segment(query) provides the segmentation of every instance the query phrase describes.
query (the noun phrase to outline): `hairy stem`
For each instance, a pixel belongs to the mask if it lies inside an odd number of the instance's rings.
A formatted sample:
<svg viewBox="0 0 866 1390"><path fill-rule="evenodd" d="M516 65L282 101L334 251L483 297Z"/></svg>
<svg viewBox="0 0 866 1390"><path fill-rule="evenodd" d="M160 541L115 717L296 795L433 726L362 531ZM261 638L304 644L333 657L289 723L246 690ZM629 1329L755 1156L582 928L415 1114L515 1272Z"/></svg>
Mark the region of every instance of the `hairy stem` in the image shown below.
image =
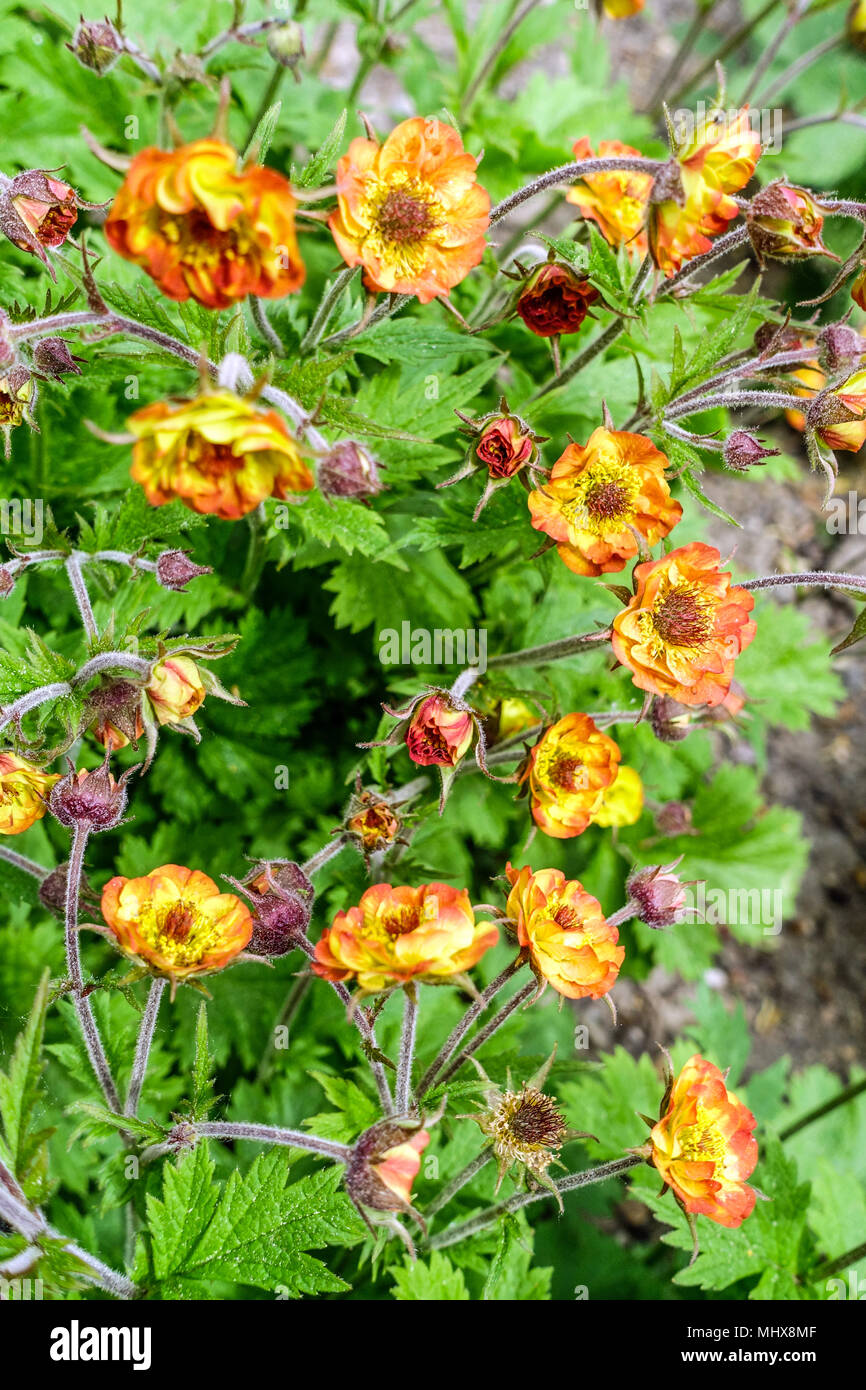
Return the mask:
<svg viewBox="0 0 866 1390"><path fill-rule="evenodd" d="M591 648L609 640L611 635L610 628L595 632L570 636L537 646L495 656L488 660L488 668L493 668L523 665L538 665L565 658Z"/></svg>
<svg viewBox="0 0 866 1390"><path fill-rule="evenodd" d="M259 298L254 295L250 295L249 300L252 317L256 326L276 358L282 358L286 356L285 346L268 319L266 311Z"/></svg>
<svg viewBox="0 0 866 1390"><path fill-rule="evenodd" d="M299 350L301 354L311 352L317 345L327 326L334 309L344 293L360 270L359 266L346 267L339 272L327 289L318 306L308 329L301 342Z"/></svg>
<svg viewBox="0 0 866 1390"><path fill-rule="evenodd" d="M625 320L616 319L592 342L585 347L574 359L562 368L559 374L551 377L530 397L530 401L535 401L564 385L573 378L592 360L609 346L625 330Z"/></svg>
<svg viewBox="0 0 866 1390"><path fill-rule="evenodd" d="M418 996L417 987L410 983L404 990L404 1010L394 1102L397 1114L402 1115L409 1113L411 1101L411 1077L417 1028L418 1010Z"/></svg>
<svg viewBox="0 0 866 1390"><path fill-rule="evenodd" d="M65 682L56 682L37 688L0 710L0 730L4 729L10 723L18 720L31 710L51 700L63 697L72 694L72 686Z"/></svg>
<svg viewBox="0 0 866 1390"><path fill-rule="evenodd" d="M65 561L65 566L70 583L88 640L92 642L98 639L98 631L88 591L82 575L80 560L77 554L73 552Z"/></svg>
<svg viewBox="0 0 866 1390"><path fill-rule="evenodd" d="M424 1212L425 1218L429 1218L443 1208L485 1167L492 1157L490 1147L483 1150L443 1187L431 1203L427 1205Z"/></svg>
<svg viewBox="0 0 866 1390"><path fill-rule="evenodd" d="M121 1108L120 1099L109 1067L89 998L84 993L78 934L78 914L83 864L90 828L86 822L79 821L75 824L67 874L65 912L65 940L68 972L72 987L73 1000L89 1058L109 1108L117 1114Z"/></svg>
<svg viewBox="0 0 866 1390"><path fill-rule="evenodd" d="M341 1162L347 1162L353 1150L349 1146L302 1132L284 1128L252 1123L208 1122L195 1125L196 1135L228 1141L245 1140L304 1149Z"/></svg>
<svg viewBox="0 0 866 1390"><path fill-rule="evenodd" d="M739 587L749 590L753 590L788 585L811 585L816 586L866 590L866 577L841 573L816 571L794 574L787 574L766 576L742 582Z"/></svg>
<svg viewBox="0 0 866 1390"><path fill-rule="evenodd" d="M534 979L525 985L503 1005L493 1017L452 1060L439 1076L437 1084L444 1086L469 1058L486 1043L489 1039L507 1020L511 1015L537 992L538 986Z"/></svg>
<svg viewBox="0 0 866 1390"><path fill-rule="evenodd" d="M548 1200L555 1197L555 1193L543 1188L519 1193L484 1210L474 1217L444 1231L429 1241L429 1249L441 1249L455 1244L480 1232L499 1219L502 1215L513 1212L538 1201ZM571 1174L555 1182L556 1191L560 1194L598 1183L620 1175L646 1161L637 1155L630 1155L582 1172Z"/></svg>
<svg viewBox="0 0 866 1390"><path fill-rule="evenodd" d="M525 958L521 953L507 965L470 1005L419 1082L416 1093L421 1100L435 1085L439 1073L453 1055L459 1045L476 1020L485 1010L492 1000L525 963Z"/></svg>
<svg viewBox="0 0 866 1390"><path fill-rule="evenodd" d="M140 1027L124 1113L132 1118L136 1115L148 1064L149 1055L162 997L166 983L165 978L157 978L152 981L145 1010Z"/></svg>
<svg viewBox="0 0 866 1390"><path fill-rule="evenodd" d="M41 882L51 871L0 843L0 858L19 870L32 876Z"/></svg>
<svg viewBox="0 0 866 1390"><path fill-rule="evenodd" d="M607 172L634 171L655 174L663 167L664 161L636 156L607 158L594 157L560 166L539 177L507 197L490 212L490 225L494 225L512 212L516 208L539 193L559 185L568 185L588 175Z"/></svg>

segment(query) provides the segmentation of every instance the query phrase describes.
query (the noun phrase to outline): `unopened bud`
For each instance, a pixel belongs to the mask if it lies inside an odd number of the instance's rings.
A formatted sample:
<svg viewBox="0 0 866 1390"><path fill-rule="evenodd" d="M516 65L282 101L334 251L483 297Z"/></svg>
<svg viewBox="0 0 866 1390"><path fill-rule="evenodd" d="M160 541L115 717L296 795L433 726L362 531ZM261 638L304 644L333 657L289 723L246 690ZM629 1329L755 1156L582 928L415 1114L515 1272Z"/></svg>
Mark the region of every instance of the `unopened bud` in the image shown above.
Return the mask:
<svg viewBox="0 0 866 1390"><path fill-rule="evenodd" d="M92 833L112 829L122 821L127 801L126 782L134 769L127 769L117 781L108 770L108 757L95 771L82 770L76 771L70 764L70 772L54 785L49 796L49 809L62 824L69 827L86 826Z"/></svg>
<svg viewBox="0 0 866 1390"><path fill-rule="evenodd" d="M371 497L384 490L375 460L354 441L344 441L337 444L319 463L317 470L317 482L319 490L326 499L334 497L356 499Z"/></svg>
<svg viewBox="0 0 866 1390"><path fill-rule="evenodd" d="M866 340L850 326L844 323L829 324L819 332L817 341L819 350L818 359L821 365L829 375L834 375L843 370L848 370L858 365L866 350Z"/></svg>
<svg viewBox="0 0 866 1390"><path fill-rule="evenodd" d="M161 552L156 562L156 578L160 585L167 589L179 592L186 592L185 586L194 578L212 572L212 567L197 565L188 558L188 552L179 550Z"/></svg>
<svg viewBox="0 0 866 1390"><path fill-rule="evenodd" d="M685 802L671 801L661 806L655 816L655 822L657 830L666 837L670 837L691 833L693 826L692 810Z"/></svg>
<svg viewBox="0 0 866 1390"><path fill-rule="evenodd" d="M12 593L15 587L15 583L13 575L5 565L0 565L0 599L8 598Z"/></svg>
<svg viewBox="0 0 866 1390"><path fill-rule="evenodd" d="M725 467L734 471L745 472L754 465L763 464L765 458L780 454L779 449L765 449L757 438L742 430L736 430L728 437L724 444L723 457Z"/></svg>
<svg viewBox="0 0 866 1390"><path fill-rule="evenodd" d="M420 1154L429 1142L429 1133L418 1124L386 1120L377 1123L359 1137L346 1167L345 1184L348 1194L357 1205L381 1211L402 1211L410 1207L412 1183L420 1168Z"/></svg>
<svg viewBox="0 0 866 1390"><path fill-rule="evenodd" d="M764 258L781 259L799 258L820 254L839 259L822 243L823 210L807 190L799 186L777 181L766 186L751 200L746 217L749 234L759 262Z"/></svg>
<svg viewBox="0 0 866 1390"><path fill-rule="evenodd" d="M64 863L59 865L41 881L38 891L39 900L46 909L61 918L65 916L69 863ZM99 896L92 887L86 877L82 874L79 893L81 903L94 907L98 906Z"/></svg>
<svg viewBox="0 0 866 1390"><path fill-rule="evenodd" d="M246 949L251 954L269 957L278 957L286 954L297 945L299 938L306 937L310 922L315 894L312 883L297 863L286 860L261 861L241 885L253 907L254 924L252 938Z"/></svg>
<svg viewBox="0 0 866 1390"><path fill-rule="evenodd" d="M38 341L34 348L33 355L34 365L40 374L58 379L70 374L81 375L81 369L77 364L87 360L72 355L66 342L60 338L48 338Z"/></svg>
<svg viewBox="0 0 866 1390"><path fill-rule="evenodd" d="M686 737L690 731L690 718L688 709L667 696L657 696L653 702L650 717L651 726L657 738L662 742L671 743L680 741Z"/></svg>
<svg viewBox="0 0 866 1390"><path fill-rule="evenodd" d="M101 21L86 21L82 18L73 36L72 42L66 46L84 67L101 76L112 69L124 51L124 43L113 24L106 18Z"/></svg>
<svg viewBox="0 0 866 1390"><path fill-rule="evenodd" d="M305 56L304 34L300 25L294 21L289 21L270 30L267 37L267 50L272 59L281 66L294 69Z"/></svg>
<svg viewBox="0 0 866 1390"><path fill-rule="evenodd" d="M688 911L686 888L676 873L672 872L680 863L679 859L665 866L656 866L639 871L628 879L626 889L629 901L636 906L638 918L654 929L662 929L683 920Z"/></svg>

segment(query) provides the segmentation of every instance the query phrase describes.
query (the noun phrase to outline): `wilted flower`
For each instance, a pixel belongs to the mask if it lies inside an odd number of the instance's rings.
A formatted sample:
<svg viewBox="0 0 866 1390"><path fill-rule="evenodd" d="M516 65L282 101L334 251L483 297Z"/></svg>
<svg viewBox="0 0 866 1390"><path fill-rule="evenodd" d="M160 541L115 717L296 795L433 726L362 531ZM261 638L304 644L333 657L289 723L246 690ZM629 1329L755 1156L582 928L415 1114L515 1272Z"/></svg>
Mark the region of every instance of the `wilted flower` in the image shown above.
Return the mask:
<svg viewBox="0 0 866 1390"><path fill-rule="evenodd" d="M628 880L626 890L629 901L635 906L637 916L649 926L655 929L662 929L684 920L689 911L686 886L674 871L681 861L677 860L667 865L650 867L632 874Z"/></svg>
<svg viewBox="0 0 866 1390"><path fill-rule="evenodd" d="M523 466L533 462L537 456L537 446L534 435L519 417L509 414L488 417L481 428L475 447L476 455L486 467L492 479L509 479Z"/></svg>
<svg viewBox="0 0 866 1390"><path fill-rule="evenodd" d="M356 980L362 993L373 993L417 979L437 982L464 973L498 940L498 929L488 922L476 923L467 890L459 890L445 884L431 883L416 888L377 883L365 891L358 905L338 914L317 943L312 968L319 977L333 981Z"/></svg>
<svg viewBox="0 0 866 1390"><path fill-rule="evenodd" d="M577 206L583 218L595 221L608 243L615 247L625 244L630 254L641 257L646 254L647 241L644 229L648 200L653 181L651 174L625 170L587 175L576 182L566 193L566 200ZM596 155L601 158L641 156L640 150L616 140L601 140ZM594 158L590 139L583 137L572 146L575 160Z"/></svg>
<svg viewBox="0 0 866 1390"><path fill-rule="evenodd" d="M777 180L763 188L751 201L747 215L749 234L759 262L763 264L763 258L786 259L822 254L838 260L837 256L826 248L821 239L824 218L821 207L806 189Z"/></svg>
<svg viewBox="0 0 866 1390"><path fill-rule="evenodd" d="M734 430L725 441L723 452L724 466L733 471L744 472L753 466L764 463L765 458L780 454L779 449L768 449L763 447L758 439L744 430Z"/></svg>
<svg viewBox="0 0 866 1390"><path fill-rule="evenodd" d="M70 765L70 772L58 780L52 788L49 797L49 809L62 824L69 827L81 825L92 833L112 829L122 822L127 800L126 783L134 768L126 770L116 781L108 767L110 747L104 763L95 770L82 769L77 771Z"/></svg>
<svg viewBox="0 0 866 1390"><path fill-rule="evenodd" d="M364 499L378 494L384 488L379 476L377 463L371 455L354 441L341 441L334 445L328 454L319 461L316 472L316 481L320 494L327 499L337 498Z"/></svg>
<svg viewBox="0 0 866 1390"><path fill-rule="evenodd" d="M569 998L599 998L608 993L616 981L625 953L619 944L617 928L608 924L598 901L576 880L568 880L558 868L533 872L528 865L517 871L508 863L505 872L511 887L506 907L507 915L516 925L519 944L529 952L530 965L540 984L550 983L557 992Z"/></svg>
<svg viewBox="0 0 866 1390"><path fill-rule="evenodd" d="M385 800L376 800L370 793L361 793L368 798L366 804L347 819L346 824L347 831L355 840L365 857L391 847L398 837L401 827L401 821L390 805Z"/></svg>
<svg viewBox="0 0 866 1390"><path fill-rule="evenodd" d="M328 223L343 258L349 266L364 265L364 284L372 291L416 295L422 304L447 293L480 261L484 253L490 206L489 194L476 183L477 160L464 150L458 131L438 119L416 117L399 123L381 146L371 139L355 138L337 165L338 207Z"/></svg>
<svg viewBox="0 0 866 1390"><path fill-rule="evenodd" d="M590 716L572 712L547 729L531 750L520 772L520 782L528 782L533 821L547 834L556 838L569 838L581 834L588 826L602 791L615 780L622 754L613 739L598 729Z"/></svg>
<svg viewBox="0 0 866 1390"><path fill-rule="evenodd" d="M48 803L48 794L51 788L59 779L59 774L50 774L10 752L4 751L0 753L0 835L16 835L28 829L45 814Z"/></svg>
<svg viewBox="0 0 866 1390"><path fill-rule="evenodd" d="M276 171L255 165L238 170L238 154L231 146L216 138L205 138L170 151L148 148L137 154L114 201L105 226L106 237L115 251L142 267L169 298L182 301L191 297L212 310L229 307L249 295L277 299L301 288L306 273L298 252L294 221L295 201L289 183Z"/></svg>
<svg viewBox="0 0 866 1390"><path fill-rule="evenodd" d="M410 758L419 765L455 766L469 749L473 735L473 720L469 712L456 706L446 695L437 693L429 696L418 704L407 728L405 739Z"/></svg>
<svg viewBox="0 0 866 1390"><path fill-rule="evenodd" d="M648 227L649 247L655 264L670 278L678 271L685 261L710 249L710 238L724 231L729 221L739 214L739 206L731 195L740 191L753 175L761 151L760 138L750 125L748 108L743 108L733 121L722 117L698 124L695 136L679 150L669 166L657 177L651 197Z"/></svg>
<svg viewBox="0 0 866 1390"><path fill-rule="evenodd" d="M207 390L194 399L157 402L134 413L127 424L137 440L133 450L132 478L143 485L148 501L157 507L177 498L193 511L236 521L270 496L285 498L292 493L307 492L314 486L313 477L281 416L227 390Z"/></svg>
<svg viewBox="0 0 866 1390"><path fill-rule="evenodd" d="M644 796L642 780L635 769L626 765L620 765L618 774L613 782L602 791L600 799L591 816L591 823L604 828L627 826L634 824L639 820L643 810Z"/></svg>
<svg viewBox="0 0 866 1390"><path fill-rule="evenodd" d="M103 889L101 909L107 928L101 933L113 941L121 952L153 974L170 979L173 995L179 982L218 971L234 962L250 941L254 923L248 908L234 894L222 893L212 879L200 871L173 864L159 866L146 876L130 879L121 876L113 877Z"/></svg>
<svg viewBox="0 0 866 1390"><path fill-rule="evenodd" d="M125 50L124 42L114 25L106 18L101 21L87 21L82 18L75 31L71 43L66 46L76 57L82 66L102 76L113 68Z"/></svg>
<svg viewBox="0 0 866 1390"><path fill-rule="evenodd" d="M639 551L639 538L650 546L669 533L682 517L682 506L672 498L665 476L667 458L644 436L600 427L593 432L586 446L571 443L554 465L549 480L527 498L534 528L555 539L559 556L574 573L592 576L622 569Z"/></svg>
<svg viewBox="0 0 866 1390"><path fill-rule="evenodd" d="M65 242L81 208L94 208L100 205L83 202L72 187L49 172L35 169L22 172L9 179L0 175L0 231L19 248L36 254L52 272L46 249L56 249Z"/></svg>
<svg viewBox="0 0 866 1390"><path fill-rule="evenodd" d="M552 1055L535 1075L516 1091L508 1071L505 1090L489 1083L482 1102L474 1102L480 1113L460 1117L474 1120L487 1139L497 1165L496 1194L506 1174L514 1167L527 1173L531 1179L554 1193L562 1210L561 1197L548 1172L551 1165L563 1166L557 1157L563 1145L571 1139L585 1136L569 1128L555 1101L542 1090L553 1061Z"/></svg>
<svg viewBox="0 0 866 1390"><path fill-rule="evenodd" d="M130 742L137 743L144 733L144 722L142 708L142 688L129 681L112 680L94 690L87 698L87 714L95 716L92 731L97 740L110 752L127 746Z"/></svg>
<svg viewBox="0 0 866 1390"><path fill-rule="evenodd" d="M749 615L755 603L749 590L731 586L731 574L720 572L720 551L697 541L675 550L660 560L635 566L636 591L629 603L613 620L612 646L619 661L630 669L634 683L642 690L667 695L685 705L717 705L725 698L733 678L735 659L752 640L757 627Z"/></svg>
<svg viewBox="0 0 866 1390"><path fill-rule="evenodd" d="M548 261L531 273L520 292L516 304L516 312L531 331L538 336L547 337L578 332L592 306L599 298L598 292L586 278L577 275L568 266Z"/></svg>
<svg viewBox="0 0 866 1390"><path fill-rule="evenodd" d="M0 428L5 438L5 456L9 457L11 449L11 431L25 422L35 429L32 409L36 399L35 383L31 374L25 367L17 365L0 372Z"/></svg>
<svg viewBox="0 0 866 1390"><path fill-rule="evenodd" d="M753 1210L757 1193L744 1182L755 1168L759 1151L753 1135L757 1119L726 1085L724 1077L717 1067L696 1054L687 1061L662 1104L662 1115L650 1134L651 1160L685 1212L693 1216L700 1214L725 1227L738 1228Z"/></svg>
<svg viewBox="0 0 866 1390"><path fill-rule="evenodd" d="M402 1211L414 1216L422 1224L411 1206L412 1185L420 1170L422 1153L431 1139L427 1130L407 1120L385 1120L379 1122L363 1133L356 1142L346 1167L345 1180L346 1190L356 1206L377 1211L393 1212Z"/></svg>
<svg viewBox="0 0 866 1390"><path fill-rule="evenodd" d="M830 373L834 375L844 369L848 371L859 363L866 353L866 340L854 329L844 322L827 324L818 334L819 363Z"/></svg>

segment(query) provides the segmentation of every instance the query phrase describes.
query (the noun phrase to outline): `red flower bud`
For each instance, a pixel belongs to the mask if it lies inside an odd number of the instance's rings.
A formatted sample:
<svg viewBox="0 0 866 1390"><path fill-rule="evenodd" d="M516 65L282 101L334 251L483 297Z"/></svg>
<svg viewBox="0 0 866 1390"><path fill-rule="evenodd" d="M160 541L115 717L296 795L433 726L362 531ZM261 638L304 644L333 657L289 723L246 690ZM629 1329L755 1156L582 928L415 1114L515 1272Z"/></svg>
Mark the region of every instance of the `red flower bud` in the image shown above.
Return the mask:
<svg viewBox="0 0 866 1390"><path fill-rule="evenodd" d="M747 214L747 226L759 263L766 257L781 259L798 258L819 254L839 259L822 244L823 211L806 189L781 182L774 182L762 189L751 201Z"/></svg>
<svg viewBox="0 0 866 1390"><path fill-rule="evenodd" d="M491 478L509 479L523 466L534 461L537 453L537 447L534 437L520 418L512 415L493 416L485 422L476 445L476 456L486 465Z"/></svg>
<svg viewBox="0 0 866 1390"><path fill-rule="evenodd" d="M315 895L313 885L296 862L284 860L260 861L246 879L234 885L244 892L253 909L253 933L246 950L251 954L269 957L283 956L296 947L300 938L306 938Z"/></svg>
<svg viewBox="0 0 866 1390"><path fill-rule="evenodd" d="M829 375L834 375L842 370L850 370L859 364L861 359L866 352L866 339L845 323L829 324L818 333L819 363Z"/></svg>
<svg viewBox="0 0 866 1390"><path fill-rule="evenodd" d="M405 735L406 746L412 760L420 765L456 766L471 744L473 733L473 722L471 712L459 708L444 694L433 694L425 699L417 706Z"/></svg>
<svg viewBox="0 0 866 1390"><path fill-rule="evenodd" d="M179 550L161 552L156 562L156 578L160 585L167 589L185 593L187 584L196 577L213 572L210 566L200 566L188 559L188 552Z"/></svg>
<svg viewBox="0 0 866 1390"><path fill-rule="evenodd" d="M420 1154L429 1142L429 1135L425 1129L393 1120L385 1120L374 1125L357 1140L346 1168L345 1179L346 1190L356 1205L382 1211L405 1211L410 1208L411 1185L420 1168Z"/></svg>
<svg viewBox="0 0 866 1390"><path fill-rule="evenodd" d="M762 446L759 440L745 431L737 430L728 437L724 444L723 457L725 466L734 471L744 472L754 465L762 464L766 457L777 455L781 452L776 449L767 449Z"/></svg>
<svg viewBox="0 0 866 1390"><path fill-rule="evenodd" d="M33 353L34 366L41 375L53 377L58 380L69 374L81 375L81 369L77 364L87 359L72 355L66 342L60 338L45 338L36 343Z"/></svg>
<svg viewBox="0 0 866 1390"><path fill-rule="evenodd" d="M114 66L125 49L123 41L113 24L106 18L101 21L86 21L82 18L73 36L72 42L66 46L84 67L102 76Z"/></svg>
<svg viewBox="0 0 866 1390"><path fill-rule="evenodd" d="M672 870L680 863L679 859L665 866L656 866L639 871L627 880L626 891L629 899L636 907L639 918L653 929L661 929L683 920L688 911L686 887Z"/></svg>
<svg viewBox="0 0 866 1390"><path fill-rule="evenodd" d="M516 311L529 329L538 336L546 337L577 332L589 312L589 307L599 299L598 291L585 278L581 278L565 265L548 262L535 271L528 279L517 300Z"/></svg>
<svg viewBox="0 0 866 1390"><path fill-rule="evenodd" d="M326 498L338 497L360 499L373 496L383 490L375 460L354 441L344 441L335 445L332 449L318 464L316 481L320 492Z"/></svg>
<svg viewBox="0 0 866 1390"><path fill-rule="evenodd" d="M109 771L107 756L105 762L95 771L77 770L70 763L70 771L53 786L49 798L49 809L62 824L69 827L84 825L92 832L109 830L121 823L126 806L127 794L125 785L134 768L126 770L117 781Z"/></svg>

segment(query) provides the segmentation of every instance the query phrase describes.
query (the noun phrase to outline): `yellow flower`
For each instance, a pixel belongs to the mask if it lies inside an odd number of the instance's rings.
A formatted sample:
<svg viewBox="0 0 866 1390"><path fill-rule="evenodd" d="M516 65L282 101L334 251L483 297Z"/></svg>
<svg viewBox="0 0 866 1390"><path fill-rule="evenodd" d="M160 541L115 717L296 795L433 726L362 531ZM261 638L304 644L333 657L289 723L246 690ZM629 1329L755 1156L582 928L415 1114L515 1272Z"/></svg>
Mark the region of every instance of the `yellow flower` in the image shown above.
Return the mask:
<svg viewBox="0 0 866 1390"><path fill-rule="evenodd" d="M29 762L9 752L1 752L0 757L0 835L16 835L28 829L46 814L48 792L59 779L59 774L48 774Z"/></svg>
<svg viewBox="0 0 866 1390"><path fill-rule="evenodd" d="M532 969L539 981L550 983L557 992L569 998L599 998L607 993L616 981L625 953L619 944L617 927L608 924L598 901L576 880L567 880L561 870L547 869L534 872L527 865L518 871L508 864L505 872L511 887L506 909L509 917L516 925L519 944L528 950Z"/></svg>
<svg viewBox="0 0 866 1390"><path fill-rule="evenodd" d="M621 765L617 776L613 783L602 791L601 797L591 817L592 823L606 828L632 825L638 821L642 813L644 798L642 781L636 770L626 765Z"/></svg>
<svg viewBox="0 0 866 1390"><path fill-rule="evenodd" d="M184 656L172 656L154 666L146 690L156 718L160 725L180 723L194 714L205 698L206 690L195 662Z"/></svg>
<svg viewBox="0 0 866 1390"><path fill-rule="evenodd" d="M521 772L521 782L528 782L533 820L547 834L556 838L568 838L579 835L587 828L602 791L614 781L621 756L620 748L608 735L600 731L587 714L571 713L546 730L532 749Z"/></svg>

